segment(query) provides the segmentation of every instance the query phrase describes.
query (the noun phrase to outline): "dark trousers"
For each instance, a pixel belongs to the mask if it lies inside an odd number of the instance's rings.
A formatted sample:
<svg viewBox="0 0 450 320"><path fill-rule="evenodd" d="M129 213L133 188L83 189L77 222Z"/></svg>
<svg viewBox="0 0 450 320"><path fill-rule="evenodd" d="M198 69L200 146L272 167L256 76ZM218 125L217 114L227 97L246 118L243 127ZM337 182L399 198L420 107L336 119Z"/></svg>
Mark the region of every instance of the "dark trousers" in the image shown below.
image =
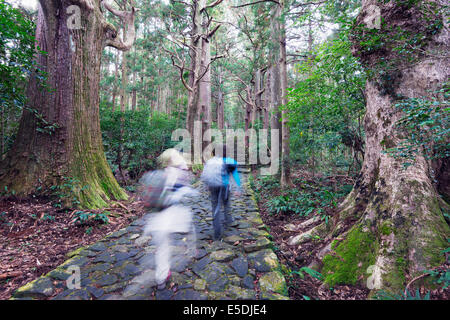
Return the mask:
<svg viewBox="0 0 450 320"><path fill-rule="evenodd" d="M228 186L214 187L209 188L211 196L213 219L214 239L218 239L222 236L223 230L223 219L227 224L231 223L233 219L229 213L229 197L230 189L229 184ZM223 206L224 210L222 216L221 206Z"/></svg>

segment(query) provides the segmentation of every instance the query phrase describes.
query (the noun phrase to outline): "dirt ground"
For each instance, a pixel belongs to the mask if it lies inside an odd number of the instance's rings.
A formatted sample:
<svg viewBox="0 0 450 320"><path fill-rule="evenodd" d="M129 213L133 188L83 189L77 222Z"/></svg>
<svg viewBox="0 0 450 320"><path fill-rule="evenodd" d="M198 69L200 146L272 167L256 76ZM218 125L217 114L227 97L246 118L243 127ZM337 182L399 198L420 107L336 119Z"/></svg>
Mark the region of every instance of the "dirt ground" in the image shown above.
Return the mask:
<svg viewBox="0 0 450 320"><path fill-rule="evenodd" d="M0 200L0 300L9 299L16 289L48 272L67 260L66 254L80 247L94 243L108 234L123 228L136 218L142 216L145 212L141 202L135 200L134 196L130 195L130 200L123 202L112 202L111 207L100 212L107 212L108 220L107 224L91 219L83 225L73 221L77 210L70 211L58 209L49 201L31 199L21 200L10 198ZM90 212L95 214L101 211L91 211Z"/></svg>

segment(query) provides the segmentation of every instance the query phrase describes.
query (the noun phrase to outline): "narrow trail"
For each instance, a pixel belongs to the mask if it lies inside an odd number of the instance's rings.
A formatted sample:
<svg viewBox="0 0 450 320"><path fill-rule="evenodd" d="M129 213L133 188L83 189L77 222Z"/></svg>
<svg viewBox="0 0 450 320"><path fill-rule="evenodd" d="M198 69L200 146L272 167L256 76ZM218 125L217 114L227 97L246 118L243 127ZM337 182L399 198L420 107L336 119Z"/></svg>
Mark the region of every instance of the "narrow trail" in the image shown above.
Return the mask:
<svg viewBox="0 0 450 320"><path fill-rule="evenodd" d="M128 226L87 247L83 247L69 254L69 259L54 270L18 289L11 299L57 299L86 300L93 299L148 300L166 300L271 299L289 299L285 280L277 257L273 251L269 235L260 217L252 191L247 184L247 174L242 174L244 191L241 197L231 197L230 210L235 220L225 231L222 241L213 241L211 205L206 187L200 183L195 187L200 191L201 195L194 198L188 198L183 202L193 211L194 231L188 234L175 234L172 239L172 275L165 288L159 291L154 282L154 255L155 249L151 237L142 236L142 229L150 213L135 221ZM66 280L71 276L70 266L79 266L81 284L79 289L68 289Z"/></svg>

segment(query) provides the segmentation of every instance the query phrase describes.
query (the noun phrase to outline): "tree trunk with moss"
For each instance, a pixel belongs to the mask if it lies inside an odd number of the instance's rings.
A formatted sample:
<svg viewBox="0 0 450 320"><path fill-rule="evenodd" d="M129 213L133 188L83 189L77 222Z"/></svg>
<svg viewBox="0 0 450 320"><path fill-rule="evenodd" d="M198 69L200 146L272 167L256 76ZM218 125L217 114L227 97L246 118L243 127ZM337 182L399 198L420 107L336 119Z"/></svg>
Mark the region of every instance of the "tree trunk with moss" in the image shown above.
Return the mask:
<svg viewBox="0 0 450 320"><path fill-rule="evenodd" d="M117 183L106 160L103 148L99 117L99 88L101 57L104 46L111 46L124 51L128 50L134 42L134 8L129 12L117 11L105 2L105 7L129 26L123 40L119 38L116 29L105 20L100 9L101 1L76 0L45 1L40 1L36 35L37 45L47 54L36 54L37 63L47 74L46 87L43 87L36 74L31 77L28 89L28 102L21 119L18 133L14 145L1 165L0 178L0 187L15 191L18 196L27 196L71 180L69 188L72 193L69 200L76 199L83 208L97 208L105 206L109 199L126 199L127 195ZM75 9L79 8L81 15Z"/></svg>
<svg viewBox="0 0 450 320"><path fill-rule="evenodd" d="M323 263L322 272L328 284L346 283L367 285L371 289L381 289L396 293L401 292L410 280L445 261L442 251L448 246L447 239L450 235L450 229L444 218L442 209L444 205L433 183L430 162L421 154L416 155L413 164L405 169L403 160L385 151L401 146L407 136L396 124L403 114L394 106L399 100L416 97L430 97L430 92L439 88L450 76L449 60L445 56L449 51L448 29L443 24L446 19L439 8L439 3L428 1L419 2L391 1L385 4L375 0L363 1L362 10L357 19L352 38L355 53L370 73L366 86L367 109L364 123L366 135L366 146L363 166L352 191L341 205L332 223L317 226L308 234L323 236L330 241L328 246L322 250L319 256ZM423 36L419 45L407 55L398 53L399 46L407 49L418 34ZM378 11L382 17L380 29L374 28L372 17ZM381 35L381 41L377 40L376 35Z"/></svg>

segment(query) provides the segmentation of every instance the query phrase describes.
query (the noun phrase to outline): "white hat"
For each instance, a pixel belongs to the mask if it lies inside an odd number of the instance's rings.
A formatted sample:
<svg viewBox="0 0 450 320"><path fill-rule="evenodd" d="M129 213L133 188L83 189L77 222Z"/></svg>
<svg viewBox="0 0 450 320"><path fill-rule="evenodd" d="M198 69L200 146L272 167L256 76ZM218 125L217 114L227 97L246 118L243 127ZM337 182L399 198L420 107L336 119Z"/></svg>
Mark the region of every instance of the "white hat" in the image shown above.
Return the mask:
<svg viewBox="0 0 450 320"><path fill-rule="evenodd" d="M179 153L176 149L170 148L172 149L168 149L161 154L158 159L162 167L177 167L181 169L188 169L188 167L186 161L180 152Z"/></svg>

